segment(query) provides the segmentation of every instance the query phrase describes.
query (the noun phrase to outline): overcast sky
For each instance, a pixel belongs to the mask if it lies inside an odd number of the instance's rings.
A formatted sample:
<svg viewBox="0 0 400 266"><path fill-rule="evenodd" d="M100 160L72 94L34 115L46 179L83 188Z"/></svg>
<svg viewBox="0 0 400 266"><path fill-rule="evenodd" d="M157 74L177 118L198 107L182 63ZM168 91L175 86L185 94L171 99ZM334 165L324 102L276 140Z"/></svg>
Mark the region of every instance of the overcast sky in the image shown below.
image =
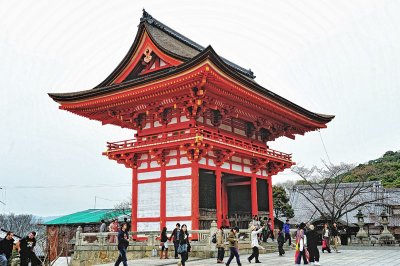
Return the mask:
<svg viewBox="0 0 400 266"><path fill-rule="evenodd" d="M86 119L58 109L58 105L47 96L47 92L69 92L93 88L111 73L127 52L134 39L143 7L157 19L203 46L211 44L217 53L241 66L252 69L257 77L255 81L276 93L314 112L337 115L327 129L290 139L280 139L269 146L293 154L294 161L302 165L309 166L321 164L321 159L328 160L321 139L322 137L331 162L362 163L381 156L386 150L400 150L399 104L400 100L400 1L318 1L189 1L152 1L0 1L0 187L0 202L0 212L31 213L44 216L65 214L94 207L96 195L98 208L112 207L116 201L129 198L131 171L101 155L106 147L106 142L133 138L133 132ZM275 182L295 178L288 171L274 178Z"/></svg>

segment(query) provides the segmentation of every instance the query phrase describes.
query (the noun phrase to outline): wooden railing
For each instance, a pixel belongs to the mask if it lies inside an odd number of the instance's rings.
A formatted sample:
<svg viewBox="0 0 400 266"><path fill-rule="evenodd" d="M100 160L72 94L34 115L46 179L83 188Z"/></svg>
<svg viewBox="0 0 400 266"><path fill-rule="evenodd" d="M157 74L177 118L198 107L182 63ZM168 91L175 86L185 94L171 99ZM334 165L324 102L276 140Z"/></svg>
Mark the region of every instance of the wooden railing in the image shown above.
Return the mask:
<svg viewBox="0 0 400 266"><path fill-rule="evenodd" d="M170 143L189 140L198 137L202 137L203 141L208 141L241 149L246 152L258 153L270 157L278 158L287 161L291 162L291 154L289 154L274 150L269 148L264 144L251 141L243 137L235 136L209 129L201 128L192 128L187 130L181 130L158 134L145 136L135 139L113 142L107 142L107 152L116 151L123 149L136 148L152 144L161 144L167 141Z"/></svg>

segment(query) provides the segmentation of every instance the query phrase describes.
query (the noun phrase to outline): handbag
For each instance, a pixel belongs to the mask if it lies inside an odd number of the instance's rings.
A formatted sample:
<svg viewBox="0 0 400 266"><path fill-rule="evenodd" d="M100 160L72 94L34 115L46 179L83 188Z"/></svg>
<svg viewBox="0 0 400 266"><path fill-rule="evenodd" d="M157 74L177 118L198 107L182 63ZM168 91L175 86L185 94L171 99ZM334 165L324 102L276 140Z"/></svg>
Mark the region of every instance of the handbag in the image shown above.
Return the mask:
<svg viewBox="0 0 400 266"><path fill-rule="evenodd" d="M322 249L326 249L327 248L327 244L325 239L323 239L322 242Z"/></svg>
<svg viewBox="0 0 400 266"><path fill-rule="evenodd" d="M179 244L177 252L179 253L177 254L183 254L181 253L187 252L188 246L187 244Z"/></svg>

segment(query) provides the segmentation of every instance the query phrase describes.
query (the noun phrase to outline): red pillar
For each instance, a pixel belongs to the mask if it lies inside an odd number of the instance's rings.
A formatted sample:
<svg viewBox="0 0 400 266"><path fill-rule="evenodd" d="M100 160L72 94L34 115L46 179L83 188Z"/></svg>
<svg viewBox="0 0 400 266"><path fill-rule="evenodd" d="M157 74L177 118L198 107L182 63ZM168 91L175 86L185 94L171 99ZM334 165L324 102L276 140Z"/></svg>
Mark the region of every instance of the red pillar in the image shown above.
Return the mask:
<svg viewBox="0 0 400 266"><path fill-rule="evenodd" d="M132 201L131 220L131 231L137 231L137 215L138 195L138 190L137 173L137 169L133 168L132 175Z"/></svg>
<svg viewBox="0 0 400 266"><path fill-rule="evenodd" d="M251 177L251 200L252 216L257 215L258 215L258 206L257 189L257 179L255 173L253 173Z"/></svg>
<svg viewBox="0 0 400 266"><path fill-rule="evenodd" d="M217 167L216 172L215 170L216 180L216 210L217 222L217 226L219 229L222 224L223 216L222 218L223 213L222 208L222 193L221 189L222 185L222 175L220 167Z"/></svg>
<svg viewBox="0 0 400 266"><path fill-rule="evenodd" d="M166 225L166 172L165 165L161 165L161 171L160 198L160 230L162 230Z"/></svg>
<svg viewBox="0 0 400 266"><path fill-rule="evenodd" d="M192 203L191 207L192 211L192 230L198 230L199 228L199 167L198 162L192 162Z"/></svg>
<svg viewBox="0 0 400 266"><path fill-rule="evenodd" d="M226 218L228 215L228 197L227 188L225 183L222 183L222 213L224 224L225 227L227 222L228 222Z"/></svg>
<svg viewBox="0 0 400 266"><path fill-rule="evenodd" d="M272 181L272 177L270 176L268 176L268 194L269 212L269 218L271 218L272 227L274 228L274 216L273 199Z"/></svg>

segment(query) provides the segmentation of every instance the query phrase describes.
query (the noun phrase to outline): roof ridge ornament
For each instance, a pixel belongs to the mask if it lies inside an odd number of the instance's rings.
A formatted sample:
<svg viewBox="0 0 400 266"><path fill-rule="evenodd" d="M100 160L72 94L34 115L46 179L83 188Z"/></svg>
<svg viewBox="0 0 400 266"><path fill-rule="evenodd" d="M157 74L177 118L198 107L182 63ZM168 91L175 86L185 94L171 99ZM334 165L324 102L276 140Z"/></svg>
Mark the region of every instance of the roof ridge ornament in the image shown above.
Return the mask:
<svg viewBox="0 0 400 266"><path fill-rule="evenodd" d="M152 22L153 24L153 18L143 7L142 12L142 17L140 18L140 22L142 22L146 21L151 24Z"/></svg>

